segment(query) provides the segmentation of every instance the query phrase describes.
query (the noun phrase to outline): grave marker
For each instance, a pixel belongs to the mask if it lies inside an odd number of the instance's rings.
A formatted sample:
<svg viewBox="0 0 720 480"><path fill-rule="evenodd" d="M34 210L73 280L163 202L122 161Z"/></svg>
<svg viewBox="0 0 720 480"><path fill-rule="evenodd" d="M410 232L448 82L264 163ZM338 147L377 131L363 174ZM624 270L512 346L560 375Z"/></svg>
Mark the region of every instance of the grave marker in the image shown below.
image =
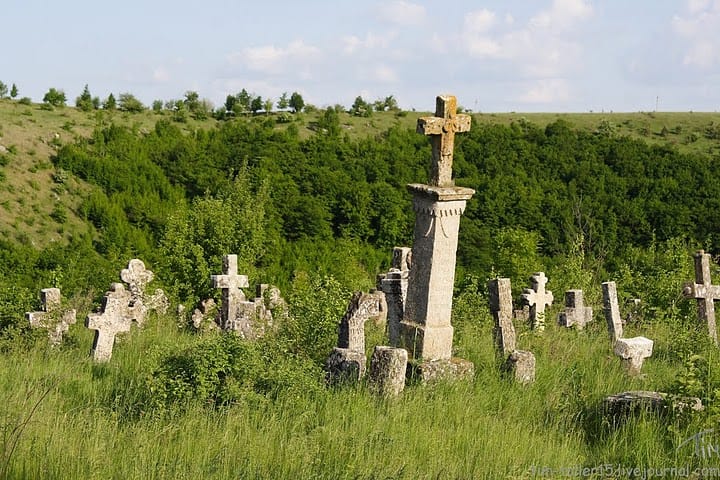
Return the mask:
<svg viewBox="0 0 720 480"><path fill-rule="evenodd" d="M512 319L513 309L512 300L511 283L509 278L500 278L490 280L488 284L490 310L491 310L494 320L494 334L497 351L504 357L516 350L516 335Z"/></svg>
<svg viewBox="0 0 720 480"><path fill-rule="evenodd" d="M541 332L545 330L545 307L551 305L554 299L551 291L545 289L548 279L543 272L537 272L530 277L531 284L531 288L526 288L521 296L522 300L530 307L530 316L531 328Z"/></svg>
<svg viewBox="0 0 720 480"><path fill-rule="evenodd" d="M96 331L91 353L94 360L100 362L110 361L112 355L115 338L117 334L129 331L133 320L138 317L136 308L130 305L131 299L131 293L125 289L123 283L113 283L104 297L100 313L91 313L86 317L85 326Z"/></svg>
<svg viewBox="0 0 720 480"><path fill-rule="evenodd" d="M606 320L611 341L613 346L618 339L623 338L623 327L618 304L616 283L611 281L602 283L604 313Z"/></svg>
<svg viewBox="0 0 720 480"><path fill-rule="evenodd" d="M408 283L411 261L411 249L406 247L395 247L393 251L393 256L391 268L385 276L380 282L380 287L386 298L387 310L387 321L389 341L390 345L397 346L400 344L400 324L403 318L407 295Z"/></svg>
<svg viewBox="0 0 720 480"><path fill-rule="evenodd" d="M69 330L69 326L76 323L76 310L61 311L61 293L59 288L47 288L41 290L40 296L41 302L41 311L37 312L26 312L26 318L29 322L30 326L34 328L47 328L51 345L55 346L61 343L63 334Z"/></svg>
<svg viewBox="0 0 720 480"><path fill-rule="evenodd" d="M242 308L241 303L246 301L245 295L240 289L249 287L248 276L238 274L237 255L232 254L223 256L223 274L211 276L212 287L222 289L220 316L220 326L222 330L234 329L234 323L238 317Z"/></svg>
<svg viewBox="0 0 720 480"><path fill-rule="evenodd" d="M585 307L582 290L569 290L565 292L565 310L559 313L558 320L559 324L569 328L574 326L579 330L583 329L585 325L592 320L593 311L592 307Z"/></svg>
<svg viewBox="0 0 720 480"><path fill-rule="evenodd" d="M703 250L699 250L694 256L695 264L695 283L689 283L685 284L683 291L684 296L697 299L698 311L698 319L706 323L708 328L708 334L715 344L718 343L715 314L714 300L720 299L720 286L712 285L710 270L710 254L706 254Z"/></svg>

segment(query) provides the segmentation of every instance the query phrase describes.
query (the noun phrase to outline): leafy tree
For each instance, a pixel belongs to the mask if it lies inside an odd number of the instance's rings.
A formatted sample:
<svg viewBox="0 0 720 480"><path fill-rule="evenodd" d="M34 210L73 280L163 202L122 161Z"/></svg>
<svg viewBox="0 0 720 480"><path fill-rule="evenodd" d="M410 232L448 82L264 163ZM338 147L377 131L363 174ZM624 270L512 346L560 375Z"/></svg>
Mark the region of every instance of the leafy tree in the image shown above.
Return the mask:
<svg viewBox="0 0 720 480"><path fill-rule="evenodd" d="M233 111L237 114L243 114L251 110L251 106L252 96L248 93L246 89L242 89L236 96L236 101L233 107Z"/></svg>
<svg viewBox="0 0 720 480"><path fill-rule="evenodd" d="M15 99L18 95L19 94L18 89L15 83L13 83L11 89L10 94L11 98Z"/></svg>
<svg viewBox="0 0 720 480"><path fill-rule="evenodd" d="M118 104L120 110L133 113L138 113L143 111L145 107L140 100L136 98L133 94L129 93L121 93L119 96L119 100Z"/></svg>
<svg viewBox="0 0 720 480"><path fill-rule="evenodd" d="M280 97L277 103L277 108L280 110L286 110L289 106L289 100L287 92L283 92L283 93Z"/></svg>
<svg viewBox="0 0 720 480"><path fill-rule="evenodd" d="M263 102L262 97L258 95L251 100L250 110L251 110L254 115L256 113L263 108Z"/></svg>
<svg viewBox="0 0 720 480"><path fill-rule="evenodd" d="M100 98L97 96L96 96L92 98L92 103L93 109L97 110L100 108L101 104Z"/></svg>
<svg viewBox="0 0 720 480"><path fill-rule="evenodd" d="M301 111L305 105L304 99L299 92L293 92L290 98L289 105L292 109L295 114Z"/></svg>
<svg viewBox="0 0 720 480"><path fill-rule="evenodd" d="M234 108L237 102L237 97L232 95L228 95L225 102L224 107L225 105L226 112L234 112Z"/></svg>
<svg viewBox="0 0 720 480"><path fill-rule="evenodd" d="M162 113L163 105L163 101L158 99L159 100L154 100L152 104L152 110L156 113Z"/></svg>
<svg viewBox="0 0 720 480"><path fill-rule="evenodd" d="M81 95L77 97L75 103L76 107L83 111L88 112L94 109L92 94L90 93L88 85L86 84Z"/></svg>
<svg viewBox="0 0 720 480"><path fill-rule="evenodd" d="M46 93L43 98L43 102L48 105L55 107L60 107L65 106L66 102L66 96L64 91L55 89L56 88L50 88Z"/></svg>
<svg viewBox="0 0 720 480"><path fill-rule="evenodd" d="M184 101L185 105L190 112L195 112L198 108L200 101L198 92L194 91L187 91L185 94L185 99Z"/></svg>
<svg viewBox="0 0 720 480"><path fill-rule="evenodd" d="M117 107L117 102L114 95L111 92L103 104L103 109L108 110L115 110Z"/></svg>
<svg viewBox="0 0 720 480"><path fill-rule="evenodd" d="M1 81L0 82L0 99L4 98L7 96L8 92L8 88L6 84Z"/></svg>
<svg viewBox="0 0 720 480"><path fill-rule="evenodd" d="M400 109L397 101L393 95L391 95L384 98L384 110L387 111L399 111Z"/></svg>
<svg viewBox="0 0 720 480"><path fill-rule="evenodd" d="M273 105L273 100L270 98L268 98L264 101L263 108L265 110L266 114L268 114L272 111Z"/></svg>
<svg viewBox="0 0 720 480"><path fill-rule="evenodd" d="M359 116L368 117L372 115L373 109L372 105L366 102L361 96L357 96L349 112L351 114L355 116Z"/></svg>

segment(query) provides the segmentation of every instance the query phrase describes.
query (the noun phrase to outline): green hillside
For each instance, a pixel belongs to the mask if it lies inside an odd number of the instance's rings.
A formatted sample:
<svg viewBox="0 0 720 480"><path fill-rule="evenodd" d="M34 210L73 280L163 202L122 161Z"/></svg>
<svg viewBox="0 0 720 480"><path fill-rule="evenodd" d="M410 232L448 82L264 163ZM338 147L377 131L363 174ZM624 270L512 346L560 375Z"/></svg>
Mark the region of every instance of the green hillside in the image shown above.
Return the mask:
<svg viewBox="0 0 720 480"><path fill-rule="evenodd" d="M642 478L659 469L686 468L697 478L711 477L718 457L698 456L685 440L717 428L720 417L720 373L717 348L697 318L697 303L682 296L683 283L694 278L692 255L699 248L720 255L720 113L474 114L472 130L457 137L453 170L456 184L475 189L461 222L453 308L454 354L476 364L473 381L423 386L411 383L398 399L372 397L365 382L328 389L322 366L337 339L337 328L352 291L373 289L377 274L388 270L393 246L411 245L414 217L407 184L427 180L431 154L428 139L414 132L419 112L376 112L366 118L331 109L201 119L172 112L80 111L0 99L0 405L0 478L563 478L584 467L588 478ZM251 282L279 285L289 312L258 342L192 327L188 315L203 299L220 297L209 281L228 252L238 254L238 269ZM171 300L168 314L152 314L144 328L118 336L110 364L97 365L88 358L93 333L82 325L129 259L143 259ZM537 380L524 388L503 375L493 347L493 321L488 304L487 279L510 277L516 304L530 274L545 271L555 297L543 335L517 319L518 347L536 354ZM611 349L602 312L601 281L616 280L627 336L646 336L656 343L639 377L628 377ZM630 390L658 390L674 399L689 395L702 399L703 412L673 408L622 418L609 417L601 405L604 396ZM66 307L78 312L60 347L48 347L46 332L30 329L23 313L37 310L39 289L61 287ZM595 313L584 331L561 328L556 322L565 290L581 288ZM387 340L383 326L367 322L367 353Z"/></svg>

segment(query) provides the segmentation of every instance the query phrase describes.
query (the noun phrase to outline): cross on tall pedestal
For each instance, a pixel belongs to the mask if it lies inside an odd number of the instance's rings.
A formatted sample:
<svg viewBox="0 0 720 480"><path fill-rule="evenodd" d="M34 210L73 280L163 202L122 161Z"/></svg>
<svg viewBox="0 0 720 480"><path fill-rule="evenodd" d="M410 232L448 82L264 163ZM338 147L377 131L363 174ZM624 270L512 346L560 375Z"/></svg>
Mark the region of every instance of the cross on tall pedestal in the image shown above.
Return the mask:
<svg viewBox="0 0 720 480"><path fill-rule="evenodd" d="M699 320L707 322L708 328L708 333L711 339L717 344L718 342L716 327L714 300L720 299L720 286L712 285L710 270L710 254L706 254L703 250L699 250L694 256L695 262L695 283L689 283L684 286L683 292L684 296L697 299Z"/></svg>
<svg viewBox="0 0 720 480"><path fill-rule="evenodd" d="M423 117L418 119L417 132L431 137L432 147L432 156L431 177L429 182L430 186L453 186L452 171L454 140L455 133L469 132L471 123L471 116L463 114L457 114L457 101L455 96L449 95L437 96L435 117Z"/></svg>

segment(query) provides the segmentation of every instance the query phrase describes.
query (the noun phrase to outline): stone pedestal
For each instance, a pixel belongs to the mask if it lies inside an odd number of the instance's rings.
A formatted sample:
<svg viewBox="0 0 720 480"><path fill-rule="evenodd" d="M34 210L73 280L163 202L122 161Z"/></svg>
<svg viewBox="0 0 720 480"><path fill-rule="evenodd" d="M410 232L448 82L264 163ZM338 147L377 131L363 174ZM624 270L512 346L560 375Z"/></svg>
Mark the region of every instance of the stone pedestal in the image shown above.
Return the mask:
<svg viewBox="0 0 720 480"><path fill-rule="evenodd" d="M398 396L404 389L408 359L407 350L400 348L395 348L387 346L376 346L371 359L369 378L369 382L371 390L378 395L387 396Z"/></svg>
<svg viewBox="0 0 720 480"><path fill-rule="evenodd" d="M387 307L387 327L390 345L395 346L400 346L400 324L404 315L407 294L409 273L411 264L411 249L406 247L395 247L393 251L393 257L391 269L387 273L380 282L380 289L385 295Z"/></svg>
<svg viewBox="0 0 720 480"><path fill-rule="evenodd" d="M407 186L414 196L413 203L416 215L412 259L404 318L400 326L401 342L413 358L426 361L449 360L452 354L453 328L451 324L452 303L459 225L467 201L474 193L473 189L458 187L441 187L418 184Z"/></svg>
<svg viewBox="0 0 720 480"><path fill-rule="evenodd" d="M474 376L474 364L467 360L455 357L447 360L440 360L411 362L409 366L409 374L411 378L422 383L428 383L436 381L457 380L472 380Z"/></svg>
<svg viewBox="0 0 720 480"><path fill-rule="evenodd" d="M339 348L335 347L326 361L326 380L328 384L333 385L341 384L347 382L357 382L364 376L366 368L366 358L364 352L360 352L346 348Z"/></svg>

